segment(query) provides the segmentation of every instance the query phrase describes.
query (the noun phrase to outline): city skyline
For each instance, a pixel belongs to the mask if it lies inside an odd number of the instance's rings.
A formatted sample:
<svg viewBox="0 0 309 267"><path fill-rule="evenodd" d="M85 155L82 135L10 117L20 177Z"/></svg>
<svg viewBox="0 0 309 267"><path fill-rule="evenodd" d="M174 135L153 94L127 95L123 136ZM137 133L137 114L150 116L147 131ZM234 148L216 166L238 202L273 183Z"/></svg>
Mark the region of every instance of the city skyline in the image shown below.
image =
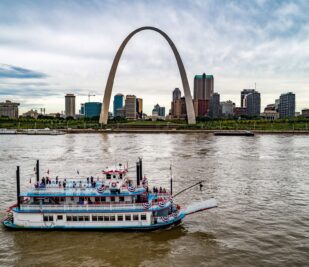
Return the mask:
<svg viewBox="0 0 309 267"><path fill-rule="evenodd" d="M212 74L216 80L214 91L220 93L222 101L231 100L240 107L239 92L245 88L256 88L261 94L261 109L276 100L282 93L293 92L297 95L296 104L297 112L309 106L309 78L307 74L309 70L309 57L307 36L309 31L307 26L309 6L306 2L296 1L292 3L287 1L258 1L249 3L220 1L219 4L213 1L205 3L195 2L134 2L120 4L115 2L90 2L84 3L80 1L58 4L61 2L25 2L3 1L0 5L0 32L2 37L0 44L0 101L10 100L20 103L21 113L33 108L45 107L48 112L64 111L63 95L72 91L77 97L76 107L87 100L87 96L90 91L97 95L91 101L102 101L104 88L112 59L119 45L126 35L135 28L146 25L158 27L165 31L177 45L186 67L192 95L194 75L203 73ZM154 33L147 32L133 39L119 64L119 72L116 76L114 92L139 95L144 101L144 112L150 114L155 103L160 103L167 108L170 104L170 92L177 87L183 90L175 61L164 41ZM228 31L232 23L234 31ZM114 16L123 12L125 16Z"/></svg>

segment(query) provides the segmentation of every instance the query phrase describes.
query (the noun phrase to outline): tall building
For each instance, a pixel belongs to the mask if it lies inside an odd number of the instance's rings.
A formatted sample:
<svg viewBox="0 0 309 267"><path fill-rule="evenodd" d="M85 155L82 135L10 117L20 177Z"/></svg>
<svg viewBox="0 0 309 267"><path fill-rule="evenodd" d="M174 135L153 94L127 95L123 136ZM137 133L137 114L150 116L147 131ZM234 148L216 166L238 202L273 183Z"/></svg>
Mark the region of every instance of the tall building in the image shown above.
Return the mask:
<svg viewBox="0 0 309 267"><path fill-rule="evenodd" d="M101 112L102 104L101 102L88 102L84 104L84 115L86 118L90 118L99 117Z"/></svg>
<svg viewBox="0 0 309 267"><path fill-rule="evenodd" d="M117 94L114 96L113 109L113 114L115 118L117 115L117 111L118 109L122 109L123 108L124 96L121 94Z"/></svg>
<svg viewBox="0 0 309 267"><path fill-rule="evenodd" d="M162 107L158 104L156 104L153 109L154 110L152 111L157 113L159 117L165 117L165 107Z"/></svg>
<svg viewBox="0 0 309 267"><path fill-rule="evenodd" d="M295 115L295 94L291 92L285 94L281 94L279 103L278 110L280 118L287 118L294 117Z"/></svg>
<svg viewBox="0 0 309 267"><path fill-rule="evenodd" d="M181 92L179 88L175 88L173 92L173 101L181 98Z"/></svg>
<svg viewBox="0 0 309 267"><path fill-rule="evenodd" d="M136 98L136 113L138 114L136 114L138 118L142 118L143 112L143 99L141 98Z"/></svg>
<svg viewBox="0 0 309 267"><path fill-rule="evenodd" d="M210 100L211 97L214 92L214 79L213 75L207 75L204 73L201 75L195 75L194 80L194 99L197 100Z"/></svg>
<svg viewBox="0 0 309 267"><path fill-rule="evenodd" d="M6 102L1 102L0 105L0 116L11 118L18 118L18 106L20 105L19 103L15 103L8 100L4 101Z"/></svg>
<svg viewBox="0 0 309 267"><path fill-rule="evenodd" d="M210 100L209 111L209 115L210 117L216 119L214 118L219 118L221 115L220 95L221 94L215 93L213 93Z"/></svg>
<svg viewBox="0 0 309 267"><path fill-rule="evenodd" d="M125 101L125 116L127 119L131 119L135 120L136 118L136 96L134 95L127 95Z"/></svg>
<svg viewBox="0 0 309 267"><path fill-rule="evenodd" d="M233 116L235 105L235 103L234 103L230 100L226 101L220 103L222 112L223 117L224 116Z"/></svg>
<svg viewBox="0 0 309 267"><path fill-rule="evenodd" d="M186 105L185 101L185 97L181 97L180 99L177 99L172 102L171 114L173 118L180 119L185 119L187 118Z"/></svg>
<svg viewBox="0 0 309 267"><path fill-rule="evenodd" d="M245 103L244 100L245 96L251 93L255 92L255 89L243 89L241 92L241 106L242 108L245 107Z"/></svg>
<svg viewBox="0 0 309 267"><path fill-rule="evenodd" d="M261 110L261 102L260 93L254 90L250 93L245 95L243 101L244 106L247 110L247 115L250 116L260 116Z"/></svg>
<svg viewBox="0 0 309 267"><path fill-rule="evenodd" d="M75 95L73 94L66 94L65 97L65 116L68 117L75 117Z"/></svg>
<svg viewBox="0 0 309 267"><path fill-rule="evenodd" d="M303 109L302 112L302 116L305 117L309 117L309 109Z"/></svg>

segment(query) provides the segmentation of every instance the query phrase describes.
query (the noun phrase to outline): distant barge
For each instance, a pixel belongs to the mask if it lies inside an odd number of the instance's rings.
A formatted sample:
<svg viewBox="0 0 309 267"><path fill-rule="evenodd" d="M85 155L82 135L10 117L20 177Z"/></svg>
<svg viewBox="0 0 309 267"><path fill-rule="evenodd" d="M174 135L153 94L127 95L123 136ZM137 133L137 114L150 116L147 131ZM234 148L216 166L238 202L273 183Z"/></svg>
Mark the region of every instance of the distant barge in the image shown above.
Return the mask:
<svg viewBox="0 0 309 267"><path fill-rule="evenodd" d="M219 136L254 136L254 133L250 131L221 131L219 132L214 132L214 135Z"/></svg>

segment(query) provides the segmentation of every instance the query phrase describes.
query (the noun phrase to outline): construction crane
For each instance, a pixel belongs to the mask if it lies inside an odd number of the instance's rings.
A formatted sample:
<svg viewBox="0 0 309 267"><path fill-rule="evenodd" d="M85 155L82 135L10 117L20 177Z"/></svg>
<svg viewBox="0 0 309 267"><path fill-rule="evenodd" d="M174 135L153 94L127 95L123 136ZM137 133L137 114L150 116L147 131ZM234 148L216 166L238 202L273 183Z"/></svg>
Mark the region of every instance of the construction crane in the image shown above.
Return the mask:
<svg viewBox="0 0 309 267"><path fill-rule="evenodd" d="M89 91L88 96L88 102L90 102L90 98L91 96L95 96L95 94L91 94Z"/></svg>

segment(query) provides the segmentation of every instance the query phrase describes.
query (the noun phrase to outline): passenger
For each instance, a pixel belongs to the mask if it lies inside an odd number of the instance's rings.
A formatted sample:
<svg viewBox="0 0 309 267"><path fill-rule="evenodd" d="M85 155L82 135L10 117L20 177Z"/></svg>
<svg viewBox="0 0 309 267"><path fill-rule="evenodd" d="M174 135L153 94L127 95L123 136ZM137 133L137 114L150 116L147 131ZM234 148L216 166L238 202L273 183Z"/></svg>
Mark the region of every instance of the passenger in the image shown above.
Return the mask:
<svg viewBox="0 0 309 267"><path fill-rule="evenodd" d="M59 181L59 188L61 188L61 181Z"/></svg>
<svg viewBox="0 0 309 267"><path fill-rule="evenodd" d="M159 193L162 193L162 187L160 187L160 189Z"/></svg>
<svg viewBox="0 0 309 267"><path fill-rule="evenodd" d="M90 178L91 183L93 183L93 179L94 180L92 176Z"/></svg>
<svg viewBox="0 0 309 267"><path fill-rule="evenodd" d="M58 176L56 176L56 184L58 184Z"/></svg>
<svg viewBox="0 0 309 267"><path fill-rule="evenodd" d="M89 177L87 177L87 184L89 184Z"/></svg>
<svg viewBox="0 0 309 267"><path fill-rule="evenodd" d="M163 189L163 193L166 193L166 189L164 187Z"/></svg>
<svg viewBox="0 0 309 267"><path fill-rule="evenodd" d="M77 187L76 186L76 182L74 180L73 182L73 188Z"/></svg>
<svg viewBox="0 0 309 267"><path fill-rule="evenodd" d="M80 180L79 185L80 189L82 186L82 182Z"/></svg>
<svg viewBox="0 0 309 267"><path fill-rule="evenodd" d="M64 190L66 187L66 182L64 180L63 185Z"/></svg>

